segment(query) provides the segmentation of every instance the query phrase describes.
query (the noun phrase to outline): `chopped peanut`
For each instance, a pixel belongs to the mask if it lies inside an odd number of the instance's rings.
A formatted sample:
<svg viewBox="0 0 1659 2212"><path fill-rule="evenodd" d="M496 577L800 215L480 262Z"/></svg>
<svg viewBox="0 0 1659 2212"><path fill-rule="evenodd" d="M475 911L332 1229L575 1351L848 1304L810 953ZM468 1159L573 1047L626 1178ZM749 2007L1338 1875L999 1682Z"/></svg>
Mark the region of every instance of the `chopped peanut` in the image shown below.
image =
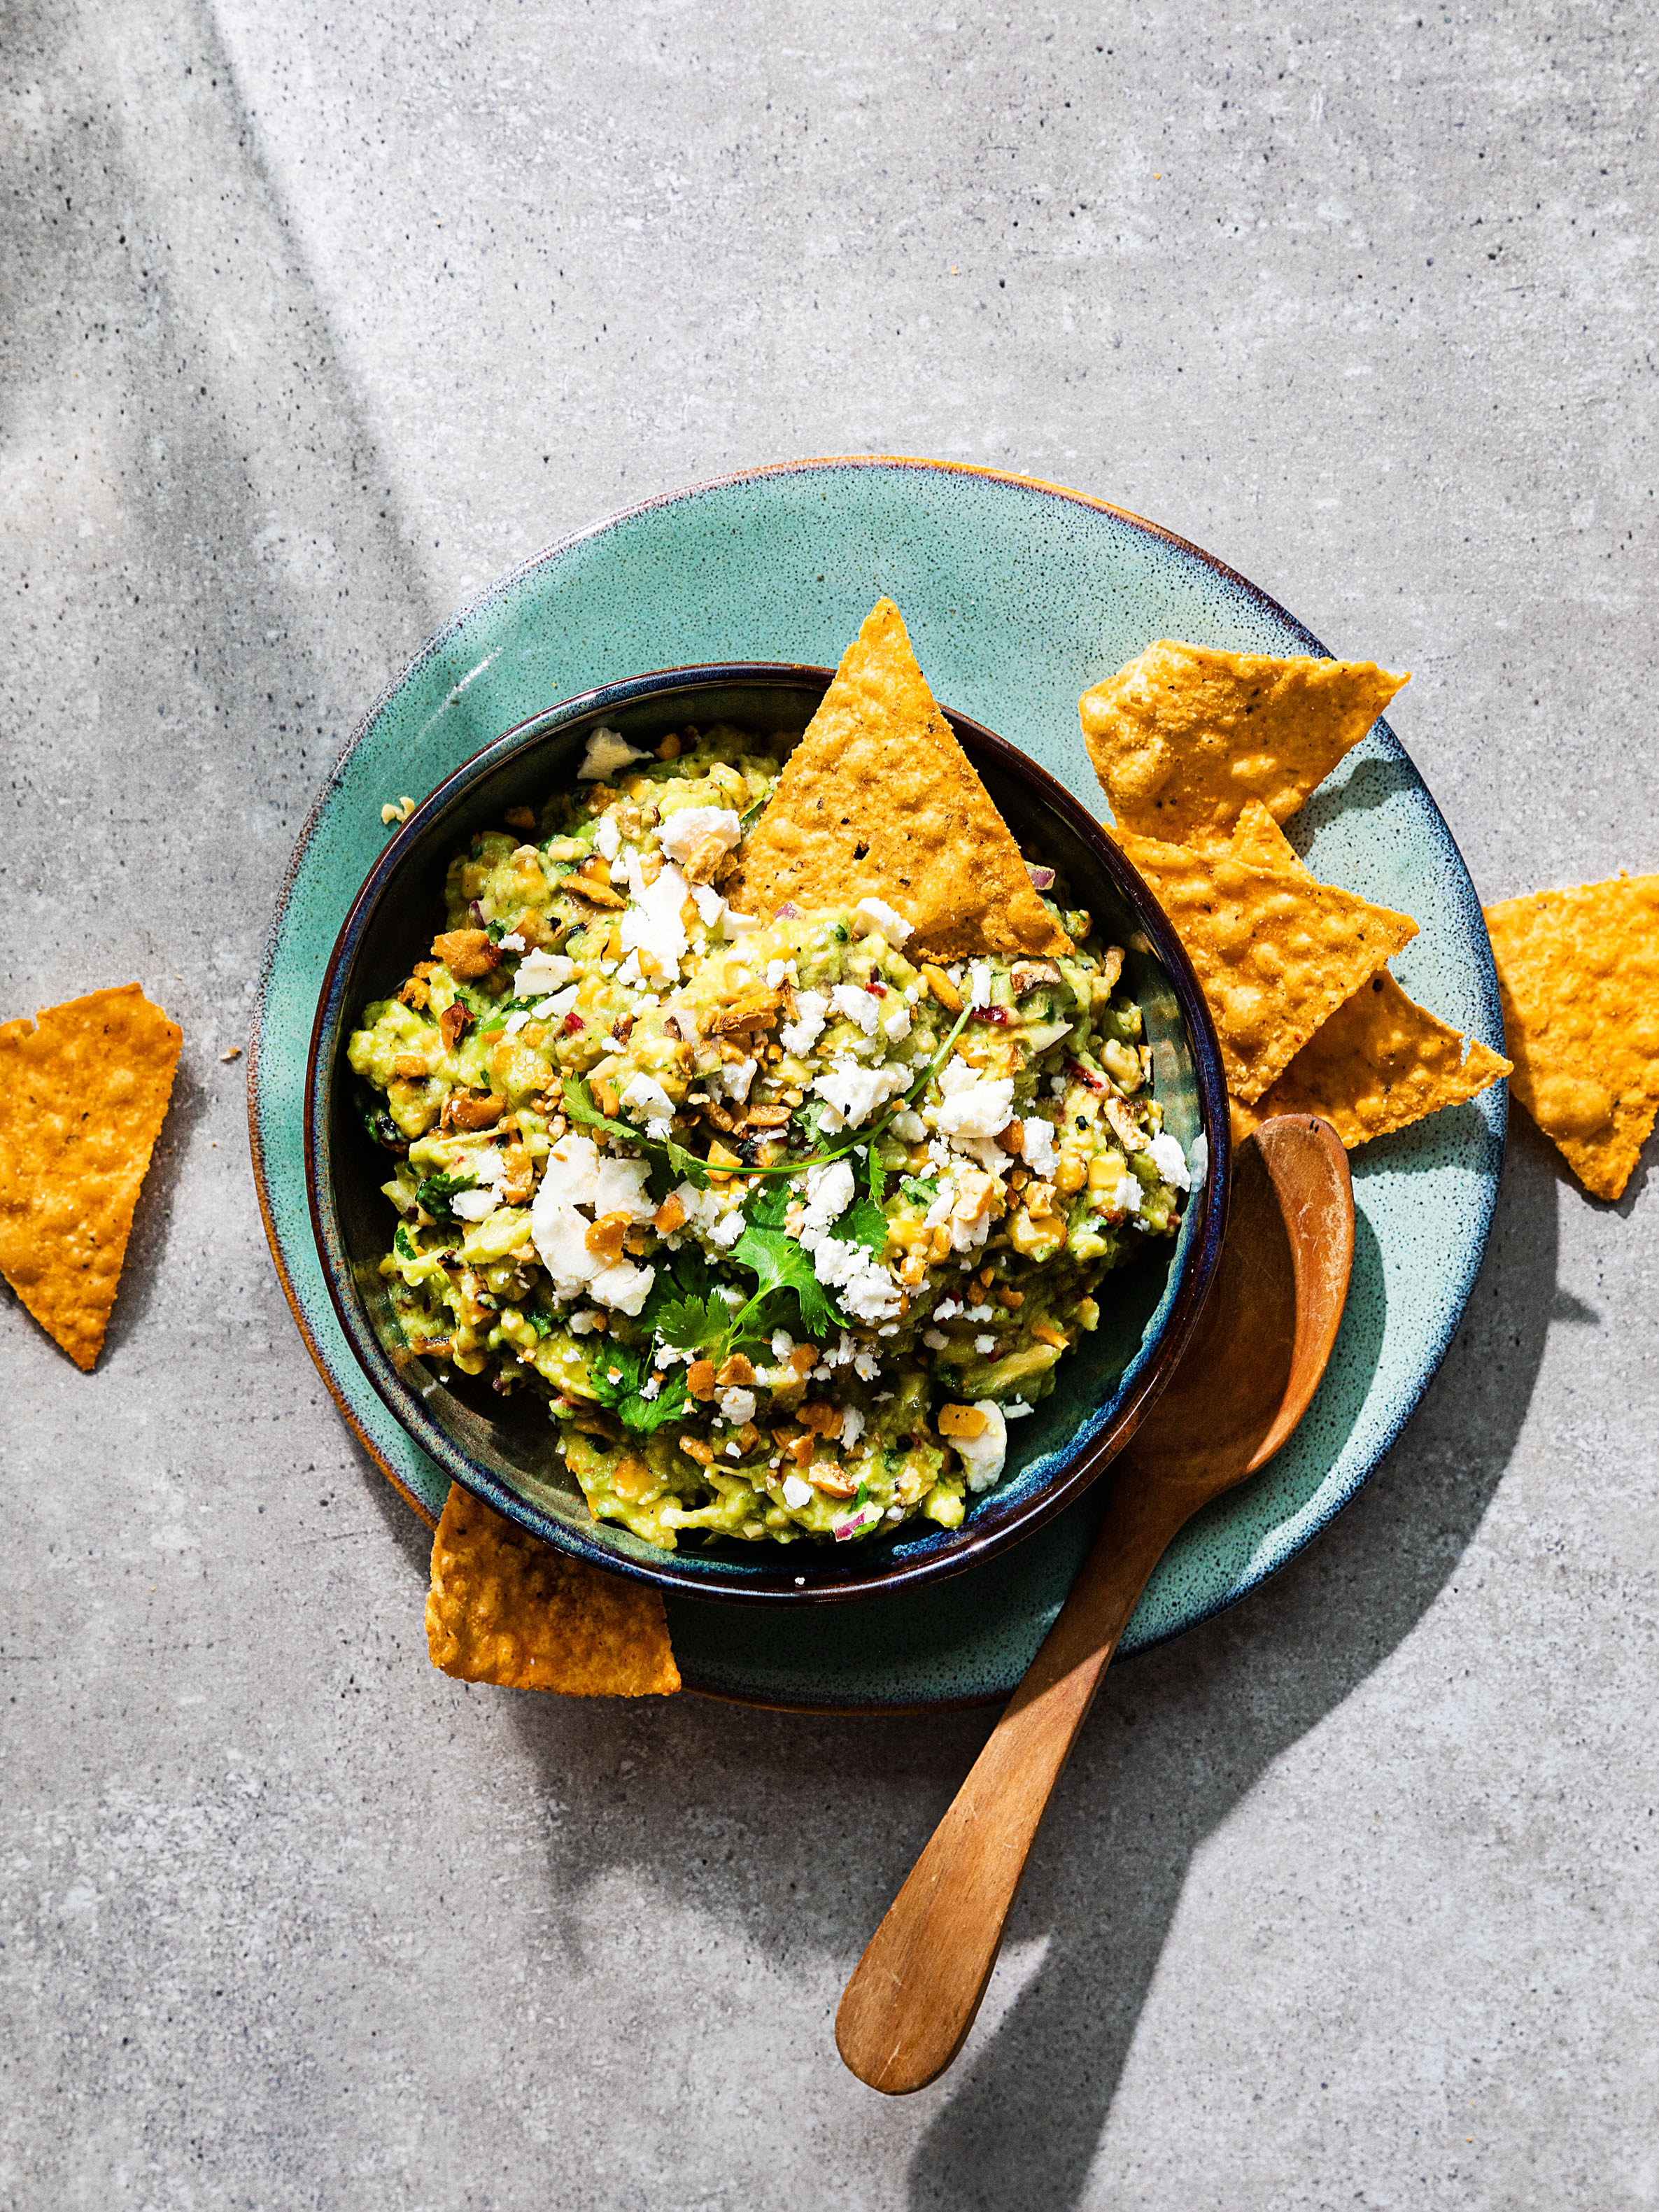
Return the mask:
<svg viewBox="0 0 1659 2212"><path fill-rule="evenodd" d="M427 1007L429 997L429 988L425 981L412 975L404 985L398 994L401 1002L418 1012Z"/></svg>
<svg viewBox="0 0 1659 2212"><path fill-rule="evenodd" d="M839 1437L842 1425L842 1413L841 1408L827 1401L819 1401L803 1403L796 1416L802 1427L830 1438Z"/></svg>
<svg viewBox="0 0 1659 2212"><path fill-rule="evenodd" d="M756 1382L756 1373L750 1358L739 1352L733 1352L720 1368L716 1377L717 1385L721 1388L748 1385Z"/></svg>
<svg viewBox="0 0 1659 2212"><path fill-rule="evenodd" d="M534 830L537 822L533 810L526 805L507 809L502 817L506 826L521 833L527 833Z"/></svg>
<svg viewBox="0 0 1659 2212"><path fill-rule="evenodd" d="M1034 1324L1030 1333L1034 1340L1051 1346L1063 1349L1066 1346L1067 1340L1063 1331L1051 1322L1045 1322Z"/></svg>
<svg viewBox="0 0 1659 2212"><path fill-rule="evenodd" d="M730 1150L716 1139L709 1145L707 1160L712 1176L719 1171L724 1179L729 1181L731 1171L742 1168L743 1163L740 1155Z"/></svg>
<svg viewBox="0 0 1659 2212"><path fill-rule="evenodd" d="M648 1464L637 1455L628 1454L620 1458L611 1474L611 1487L622 1497L637 1499L653 1485L653 1478Z"/></svg>
<svg viewBox="0 0 1659 2212"><path fill-rule="evenodd" d="M672 761L678 757L682 750L682 741L677 734L671 733L664 738L656 750L656 757L663 762Z"/></svg>
<svg viewBox="0 0 1659 2212"><path fill-rule="evenodd" d="M777 993L767 988L744 995L725 1011L709 1014L702 1023L702 1034L710 1038L754 1027L770 1027L781 1010L781 1002Z"/></svg>
<svg viewBox="0 0 1659 2212"><path fill-rule="evenodd" d="M706 1358L701 1358L689 1364L686 1373L686 1385L689 1395L701 1401L706 1402L713 1398L716 1386L716 1371L713 1362Z"/></svg>
<svg viewBox="0 0 1659 2212"><path fill-rule="evenodd" d="M937 1423L939 1432L943 1437L973 1438L983 1434L988 1426L988 1419L985 1413L972 1407L962 1405L946 1405L939 1410Z"/></svg>
<svg viewBox="0 0 1659 2212"><path fill-rule="evenodd" d="M929 1262L927 1256L923 1251L911 1252L900 1268L899 1279L907 1288L919 1287L926 1277Z"/></svg>
<svg viewBox="0 0 1659 2212"><path fill-rule="evenodd" d="M438 1026L446 1049L453 1050L473 1023L473 1017L468 1009L459 1002L453 1002L440 1015Z"/></svg>
<svg viewBox="0 0 1659 2212"><path fill-rule="evenodd" d="M607 1118L615 1119L619 1112L620 1101L615 1087L607 1079L596 1076L591 1079L591 1088L602 1112Z"/></svg>
<svg viewBox="0 0 1659 2212"><path fill-rule="evenodd" d="M998 1136L995 1141L1002 1151L1017 1157L1022 1153L1024 1139L1024 1125L1020 1119L1015 1117Z"/></svg>
<svg viewBox="0 0 1659 2212"><path fill-rule="evenodd" d="M745 1457L756 1450L761 1441L761 1432L752 1420L744 1424L735 1433L733 1439L738 1444L740 1455Z"/></svg>
<svg viewBox="0 0 1659 2212"><path fill-rule="evenodd" d="M442 1126L446 1128L476 1130L494 1126L506 1109L506 1098L494 1093L485 1096L452 1092L445 1101L442 1111Z"/></svg>
<svg viewBox="0 0 1659 2212"><path fill-rule="evenodd" d="M1053 1177L1053 1187L1061 1194L1070 1195L1081 1189L1086 1178L1086 1170L1083 1164L1073 1155L1063 1153L1056 1164Z"/></svg>
<svg viewBox="0 0 1659 2212"><path fill-rule="evenodd" d="M629 1216L624 1211L617 1211L600 1217L587 1229L584 1241L586 1249L590 1255L612 1264L620 1259L625 1234L629 1224Z"/></svg>
<svg viewBox="0 0 1659 2212"><path fill-rule="evenodd" d="M961 1012L963 1004L963 998L943 969L936 965L929 963L923 966L921 972L929 991L939 1004L946 1011L954 1014Z"/></svg>
<svg viewBox="0 0 1659 2212"><path fill-rule="evenodd" d="M682 1227L687 1218L684 1205L677 1194L672 1194L662 1202L653 1218L653 1224L659 1232L665 1236L674 1232Z"/></svg>
<svg viewBox="0 0 1659 2212"><path fill-rule="evenodd" d="M813 1486L824 1494L836 1499L846 1499L855 1496L857 1485L836 1462L827 1462L811 1469L810 1479Z"/></svg>
<svg viewBox="0 0 1659 2212"><path fill-rule="evenodd" d="M499 963L502 955L483 929L460 929L438 934L431 943L434 957L448 967L452 975L460 981L475 980L491 972Z"/></svg>
<svg viewBox="0 0 1659 2212"><path fill-rule="evenodd" d="M1051 1216L1054 1213L1055 1184L1042 1181L1033 1181L1023 1194L1024 1207L1034 1220Z"/></svg>
<svg viewBox="0 0 1659 2212"><path fill-rule="evenodd" d="M1041 959L1016 962L1010 970L1010 985L1016 999L1021 998L1042 985L1060 986L1063 980L1060 971L1050 960Z"/></svg>
<svg viewBox="0 0 1659 2212"><path fill-rule="evenodd" d="M393 1058L392 1071L395 1078L404 1080L423 1080L432 1073L424 1056L414 1054L399 1054Z"/></svg>
<svg viewBox="0 0 1659 2212"><path fill-rule="evenodd" d="M819 1362L818 1348L810 1344L797 1345L790 1355L788 1363L798 1376L805 1377Z"/></svg>
<svg viewBox="0 0 1659 2212"><path fill-rule="evenodd" d="M679 1449L706 1468L713 1462L714 1454L712 1445L694 1435L682 1434L678 1440Z"/></svg>
<svg viewBox="0 0 1659 2212"><path fill-rule="evenodd" d="M711 884L720 871L727 855L728 848L717 834L711 833L699 841L682 866L682 872L687 882L694 885Z"/></svg>

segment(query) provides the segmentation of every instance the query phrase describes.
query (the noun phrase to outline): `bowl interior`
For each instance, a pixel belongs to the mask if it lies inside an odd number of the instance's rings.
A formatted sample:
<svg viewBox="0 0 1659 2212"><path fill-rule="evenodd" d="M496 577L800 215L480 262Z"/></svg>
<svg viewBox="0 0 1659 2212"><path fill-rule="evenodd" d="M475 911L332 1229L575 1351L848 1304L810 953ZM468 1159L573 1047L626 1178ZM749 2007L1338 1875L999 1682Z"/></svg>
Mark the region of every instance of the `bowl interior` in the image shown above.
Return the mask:
<svg viewBox="0 0 1659 2212"><path fill-rule="evenodd" d="M477 830L573 782L589 731L603 723L643 744L686 725L729 721L756 731L798 732L811 717L831 672L764 665L642 677L559 705L497 739L438 788L391 842L343 927L319 1003L307 1087L307 1146L313 1222L334 1304L356 1353L388 1408L446 1473L538 1533L590 1559L685 1594L800 1603L872 1594L954 1572L1035 1528L1086 1486L1121 1445L1179 1356L1212 1273L1224 1223L1228 1146L1224 1097L1212 1030L1185 957L1139 878L1078 803L1041 769L964 716L946 714L1024 850L1063 872L1073 897L1126 951L1125 983L1142 1007L1166 1125L1194 1160L1194 1188L1176 1240L1155 1245L1102 1283L1100 1325L1060 1364L1054 1393L1011 1428L1007 1470L997 1488L974 1500L957 1531L917 1522L847 1547L746 1546L729 1540L665 1553L611 1522L597 1522L556 1452L557 1433L541 1400L526 1391L503 1399L483 1381L445 1375L408 1351L379 1270L395 1218L380 1188L390 1170L363 1130L345 1045L367 1003L395 991L443 923L443 887L449 856Z"/></svg>

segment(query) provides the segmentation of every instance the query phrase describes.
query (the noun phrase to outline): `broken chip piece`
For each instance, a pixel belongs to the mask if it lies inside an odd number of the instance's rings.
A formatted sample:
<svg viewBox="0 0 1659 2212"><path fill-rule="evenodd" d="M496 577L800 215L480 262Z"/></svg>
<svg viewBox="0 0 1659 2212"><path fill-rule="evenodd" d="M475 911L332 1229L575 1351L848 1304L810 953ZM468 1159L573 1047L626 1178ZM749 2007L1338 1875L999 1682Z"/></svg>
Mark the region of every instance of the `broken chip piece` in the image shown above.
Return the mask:
<svg viewBox="0 0 1659 2212"><path fill-rule="evenodd" d="M426 1622L432 1664L459 1680L566 1694L631 1697L672 1694L681 1688L660 1595L653 1589L592 1567L529 1534L459 1486L452 1486L434 1540Z"/></svg>
<svg viewBox="0 0 1659 2212"><path fill-rule="evenodd" d="M1415 1003L1386 969L1382 969L1333 1013L1251 1109L1233 1101L1233 1128L1238 1137L1274 1115L1316 1114L1331 1123L1346 1150L1404 1127L1450 1105L1465 1103L1510 1072L1510 1063L1477 1040L1468 1039Z"/></svg>
<svg viewBox="0 0 1659 2212"><path fill-rule="evenodd" d="M0 1026L0 1269L32 1315L84 1370L98 1358L119 1281L137 1200L166 1113L181 1042L181 1030L133 984L109 988Z"/></svg>
<svg viewBox="0 0 1659 2212"><path fill-rule="evenodd" d="M1512 898L1486 909L1514 1066L1513 1090L1540 1129L1555 1142L1587 1188L1609 1201L1621 1196L1659 1111L1659 875L1621 876L1607 881Z"/></svg>
<svg viewBox="0 0 1659 2212"><path fill-rule="evenodd" d="M1248 1104L1265 1092L1324 1021L1418 932L1414 921L1335 887L1317 884L1303 868L1264 867L1224 846L1184 847L1119 831L1118 842L1153 891L1185 947L1214 1018L1229 1090Z"/></svg>
<svg viewBox="0 0 1659 2212"><path fill-rule="evenodd" d="M1393 676L1373 663L1276 658L1220 651L1163 639L1082 696L1079 709L1087 750L1121 828L1174 842L1228 831L1248 801L1259 799L1278 821L1295 811L1372 725L1408 678Z"/></svg>
<svg viewBox="0 0 1659 2212"><path fill-rule="evenodd" d="M751 833L738 875L722 886L732 906L771 915L788 902L808 910L878 898L899 912L912 931L911 949L948 961L975 954L1066 953L1072 945L1033 887L1015 841L933 699L893 601L883 599L868 616Z"/></svg>

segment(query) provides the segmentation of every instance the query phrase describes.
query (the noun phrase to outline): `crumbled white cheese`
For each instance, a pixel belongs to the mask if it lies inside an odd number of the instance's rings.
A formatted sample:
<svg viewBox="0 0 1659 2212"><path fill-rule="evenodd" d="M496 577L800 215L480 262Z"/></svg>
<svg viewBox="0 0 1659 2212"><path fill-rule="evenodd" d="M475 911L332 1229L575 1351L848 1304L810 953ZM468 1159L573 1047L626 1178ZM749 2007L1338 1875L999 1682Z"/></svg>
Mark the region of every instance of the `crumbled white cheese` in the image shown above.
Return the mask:
<svg viewBox="0 0 1659 2212"><path fill-rule="evenodd" d="M572 1333L579 1336L585 1336L592 1333L598 1328L601 1317L596 1310L586 1310L571 1316L570 1325Z"/></svg>
<svg viewBox="0 0 1659 2212"><path fill-rule="evenodd" d="M669 1344L659 1344L653 1352L653 1364L657 1369L665 1370L669 1367L687 1358L688 1355L680 1348Z"/></svg>
<svg viewBox="0 0 1659 2212"><path fill-rule="evenodd" d="M1102 1194L1103 1200L1108 1210L1120 1212L1133 1217L1140 1212L1143 1188L1138 1177L1127 1173L1121 1176L1115 1183Z"/></svg>
<svg viewBox="0 0 1659 2212"><path fill-rule="evenodd" d="M620 921L620 936L623 951L642 949L651 955L659 972L676 982L679 976L679 963L690 943L680 915L690 889L677 866L664 866L653 884L646 884L638 855L631 850L627 856L628 880L632 902Z"/></svg>
<svg viewBox="0 0 1659 2212"><path fill-rule="evenodd" d="M829 1002L825 995L811 989L799 992L796 1000L798 1018L794 1023L783 1026L780 1032L780 1040L787 1052L804 1058L823 1032L826 1021Z"/></svg>
<svg viewBox="0 0 1659 2212"><path fill-rule="evenodd" d="M636 1267L626 1262L618 1262L605 1268L592 1279L591 1293L599 1302L635 1317L639 1314L653 1285L654 1268Z"/></svg>
<svg viewBox="0 0 1659 2212"><path fill-rule="evenodd" d="M804 1249L811 1250L818 1239L852 1203L856 1182L850 1162L843 1158L807 1170L805 1180L806 1197L805 1211L800 1224L799 1238Z"/></svg>
<svg viewBox="0 0 1659 2212"><path fill-rule="evenodd" d="M866 1417L858 1407L848 1407L843 1409L841 1443L844 1450L850 1451L854 1449L866 1425Z"/></svg>
<svg viewBox="0 0 1659 2212"><path fill-rule="evenodd" d="M673 1103L657 1079L642 1072L635 1073L621 1096L621 1107L633 1118L645 1121L649 1135L659 1139L666 1138L674 1109Z"/></svg>
<svg viewBox="0 0 1659 2212"><path fill-rule="evenodd" d="M546 993L559 990L569 983L575 972L574 963L568 957L538 949L527 953L520 961L514 977L514 995L519 998L532 998Z"/></svg>
<svg viewBox="0 0 1659 2212"><path fill-rule="evenodd" d="M740 1239L746 1224L741 1208L733 1208L713 1224L708 1231L711 1242L720 1248L729 1249Z"/></svg>
<svg viewBox="0 0 1659 2212"><path fill-rule="evenodd" d="M1184 1152L1178 1140L1170 1133L1160 1133L1151 1140L1148 1149L1152 1162L1162 1181L1179 1191L1188 1191L1192 1184Z"/></svg>
<svg viewBox="0 0 1659 2212"><path fill-rule="evenodd" d="M901 947L913 933L913 927L889 904L878 897L866 896L857 902L852 915L854 934L861 935L877 928L895 948Z"/></svg>
<svg viewBox="0 0 1659 2212"><path fill-rule="evenodd" d="M880 1374L880 1363L876 1355L867 1350L860 1350L854 1356L853 1363L854 1372L863 1380L873 1382ZM893 1392L881 1394L877 1402L885 1402L892 1398Z"/></svg>
<svg viewBox="0 0 1659 2212"><path fill-rule="evenodd" d="M912 1017L908 1007L902 1006L884 1019L881 1025L884 1034L890 1042L898 1042L909 1035L912 1028Z"/></svg>
<svg viewBox="0 0 1659 2212"><path fill-rule="evenodd" d="M449 1201L451 1209L458 1218L472 1222L483 1221L495 1210L498 1201L495 1191L489 1188L480 1188L453 1194Z"/></svg>
<svg viewBox="0 0 1659 2212"><path fill-rule="evenodd" d="M1052 1174L1054 1164L1054 1124L1032 1113L1023 1121L1022 1152L1024 1161L1034 1175L1045 1178Z"/></svg>
<svg viewBox="0 0 1659 2212"><path fill-rule="evenodd" d="M497 940L499 950L522 954L526 950L526 940L517 930L504 934Z"/></svg>
<svg viewBox="0 0 1659 2212"><path fill-rule="evenodd" d="M717 1084L727 1097L738 1103L746 1103L758 1064L753 1058L723 1066L715 1072L710 1085Z"/></svg>
<svg viewBox="0 0 1659 2212"><path fill-rule="evenodd" d="M647 1161L622 1158L608 1155L599 1158L594 1204L596 1215L602 1216L618 1211L625 1212L631 1223L641 1225L651 1220L657 1207L644 1187L649 1171Z"/></svg>
<svg viewBox="0 0 1659 2212"><path fill-rule="evenodd" d="M949 1340L944 1332L938 1329L928 1329L923 1333L922 1341L929 1349L942 1350L948 1345Z"/></svg>
<svg viewBox="0 0 1659 2212"><path fill-rule="evenodd" d="M781 1364L787 1361L795 1348L795 1341L788 1331L781 1328L774 1331L770 1341L771 1349L775 1360Z"/></svg>
<svg viewBox="0 0 1659 2212"><path fill-rule="evenodd" d="M634 762L649 757L646 752L631 745L616 731L602 727L590 733L577 780L584 781L608 781L618 769Z"/></svg>
<svg viewBox="0 0 1659 2212"><path fill-rule="evenodd" d="M717 836L726 850L733 850L740 840L739 816L732 810L707 805L694 805L676 810L665 815L657 835L663 851L673 860L684 863L708 836Z"/></svg>
<svg viewBox="0 0 1659 2212"><path fill-rule="evenodd" d="M717 1401L721 1415L729 1422L740 1426L753 1419L757 1402L755 1393L746 1389L737 1387L729 1387L718 1392Z"/></svg>
<svg viewBox="0 0 1659 2212"><path fill-rule="evenodd" d="M872 994L860 986L838 983L832 988L830 999L836 1012L858 1025L866 1036L873 1036L879 1019L879 1004Z"/></svg>
<svg viewBox="0 0 1659 2212"><path fill-rule="evenodd" d="M726 900L711 884L694 886L692 895L696 909L707 929L712 933L717 927L726 907Z"/></svg>
<svg viewBox="0 0 1659 2212"><path fill-rule="evenodd" d="M1001 1475L1006 1460L1007 1442L1006 1428L1003 1413L994 1401L975 1401L975 1410L985 1416L985 1426L975 1437L955 1437L950 1440L961 1457L969 1489L976 1493L991 1487Z"/></svg>
<svg viewBox="0 0 1659 2212"><path fill-rule="evenodd" d="M989 1356L994 1350L995 1340L993 1336L987 1334L979 1334L974 1340L974 1348L976 1354L982 1358Z"/></svg>
<svg viewBox="0 0 1659 2212"><path fill-rule="evenodd" d="M814 1269L819 1281L838 1291L840 1304L856 1320L869 1322L884 1321L897 1313L901 1296L888 1272L872 1259L866 1246L824 1236L813 1251Z"/></svg>
<svg viewBox="0 0 1659 2212"><path fill-rule="evenodd" d="M734 940L744 934L762 927L763 918L759 915L739 914L727 906L723 915L722 926L724 934L729 939Z"/></svg>
<svg viewBox="0 0 1659 2212"><path fill-rule="evenodd" d="M948 1063L939 1079L942 1101L935 1116L937 1126L945 1135L989 1139L997 1135L1012 1117L1012 1077L997 1079L986 1079L957 1057Z"/></svg>
<svg viewBox="0 0 1659 2212"><path fill-rule="evenodd" d="M834 1132L843 1126L860 1127L873 1109L905 1088L911 1072L902 1066L878 1065L866 1069L848 1061L837 1062L830 1073L814 1079L812 1088L832 1109L833 1121L826 1117L825 1126ZM1012 1097L1012 1081L1006 1086Z"/></svg>
<svg viewBox="0 0 1659 2212"><path fill-rule="evenodd" d="M992 977L990 963L984 961L972 963L969 971L969 1004L974 1008L988 1007L991 1002Z"/></svg>
<svg viewBox="0 0 1659 2212"><path fill-rule="evenodd" d="M517 1011L507 1017L503 1025L504 1034L509 1037L516 1035L532 1018L533 1010L526 1006Z"/></svg>
<svg viewBox="0 0 1659 2212"><path fill-rule="evenodd" d="M614 813L608 811L600 817L593 841L599 854L608 862L614 861L622 844L620 828Z"/></svg>
<svg viewBox="0 0 1659 2212"><path fill-rule="evenodd" d="M782 1486L783 1502L790 1510L799 1511L811 1503L813 1494L811 1486L798 1474L793 1474L785 1478Z"/></svg>
<svg viewBox="0 0 1659 2212"><path fill-rule="evenodd" d="M793 985L798 979L797 963L793 959L775 958L769 963L766 973L767 988L775 990L780 989L786 981Z"/></svg>

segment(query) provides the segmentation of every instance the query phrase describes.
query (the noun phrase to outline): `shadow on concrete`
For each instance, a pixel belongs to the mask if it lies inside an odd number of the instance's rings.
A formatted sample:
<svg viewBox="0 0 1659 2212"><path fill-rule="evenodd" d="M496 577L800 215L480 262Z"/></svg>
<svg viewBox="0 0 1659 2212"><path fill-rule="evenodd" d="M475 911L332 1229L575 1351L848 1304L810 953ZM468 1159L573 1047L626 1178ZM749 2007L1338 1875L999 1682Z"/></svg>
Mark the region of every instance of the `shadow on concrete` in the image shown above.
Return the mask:
<svg viewBox="0 0 1659 2212"><path fill-rule="evenodd" d="M1043 1962L994 2027L981 2027L952 2074L923 2097L919 2118L932 2109L909 2168L913 2208L1073 2204L1079 2199L1194 1853L1274 1760L1346 1699L1409 1635L1454 1571L1507 1467L1538 1373L1557 1294L1557 1178L1545 1147L1522 1139L1505 1176L1486 1262L1451 1352L1417 1417L1376 1477L1319 1540L1249 1601L1182 1638L1111 1671L1038 1842L1008 1933L1012 1945L1048 1936ZM607 1876L629 1869L775 1963L831 1958L837 1981L849 1970L984 1739L992 1717L985 1712L872 1721L767 1713L697 1698L590 1705L523 1696L514 1720L540 1767L549 1813L550 1899L559 1936L574 1964L582 1960L585 1915L603 1909ZM826 2013L822 2060L836 2063Z"/></svg>
<svg viewBox="0 0 1659 2212"><path fill-rule="evenodd" d="M123 1346L144 1319L156 1294L181 1178L185 1172L194 1138L213 1103L210 1096L181 1055L167 1114L137 1203L120 1281L105 1340L105 1354Z"/></svg>

